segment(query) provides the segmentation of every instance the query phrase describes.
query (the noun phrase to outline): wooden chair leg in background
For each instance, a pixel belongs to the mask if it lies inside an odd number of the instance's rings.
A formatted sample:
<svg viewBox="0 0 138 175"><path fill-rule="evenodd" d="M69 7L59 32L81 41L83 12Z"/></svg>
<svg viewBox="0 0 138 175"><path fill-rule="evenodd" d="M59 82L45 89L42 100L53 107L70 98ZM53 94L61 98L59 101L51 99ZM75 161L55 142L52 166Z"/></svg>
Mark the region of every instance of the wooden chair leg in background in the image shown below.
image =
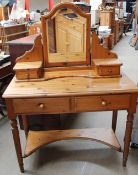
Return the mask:
<svg viewBox="0 0 138 175"><path fill-rule="evenodd" d="M1 105L0 108L0 114L2 117L6 117L2 109L1 110Z"/></svg>
<svg viewBox="0 0 138 175"><path fill-rule="evenodd" d="M29 129L29 121L28 116L24 115L22 115L22 118L24 130L26 138L27 138Z"/></svg>
<svg viewBox="0 0 138 175"><path fill-rule="evenodd" d="M117 117L118 111L117 110L113 110L112 123L112 128L114 132L116 131Z"/></svg>

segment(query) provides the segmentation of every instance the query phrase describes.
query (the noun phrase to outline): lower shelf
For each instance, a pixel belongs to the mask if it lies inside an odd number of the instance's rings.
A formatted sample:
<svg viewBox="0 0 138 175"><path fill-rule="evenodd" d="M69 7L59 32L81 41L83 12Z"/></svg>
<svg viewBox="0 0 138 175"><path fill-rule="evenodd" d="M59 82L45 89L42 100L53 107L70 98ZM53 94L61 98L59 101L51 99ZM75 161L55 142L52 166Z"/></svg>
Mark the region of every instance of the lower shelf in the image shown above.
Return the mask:
<svg viewBox="0 0 138 175"><path fill-rule="evenodd" d="M121 147L112 129L106 128L94 128L90 129L79 129L61 130L43 131L29 131L27 139L26 147L24 157L26 157L30 155L38 149L43 146L50 143L62 140L77 139L87 139L102 143L118 151L121 151Z"/></svg>

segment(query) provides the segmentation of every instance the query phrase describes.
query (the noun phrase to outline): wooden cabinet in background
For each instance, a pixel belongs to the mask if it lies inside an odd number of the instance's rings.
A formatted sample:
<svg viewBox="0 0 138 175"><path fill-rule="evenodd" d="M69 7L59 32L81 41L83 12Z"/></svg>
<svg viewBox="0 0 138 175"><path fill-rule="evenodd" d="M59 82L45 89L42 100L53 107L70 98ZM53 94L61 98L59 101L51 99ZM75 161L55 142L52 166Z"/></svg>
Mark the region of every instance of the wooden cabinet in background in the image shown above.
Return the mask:
<svg viewBox="0 0 138 175"><path fill-rule="evenodd" d="M115 21L115 45L119 40L119 21Z"/></svg>
<svg viewBox="0 0 138 175"><path fill-rule="evenodd" d="M109 36L108 43L108 47L109 49L113 49L114 45L114 36L115 38L114 33L111 33Z"/></svg>
<svg viewBox="0 0 138 175"><path fill-rule="evenodd" d="M24 37L28 35L28 31L26 25L27 24L15 24L17 25L4 26L6 27L1 26L0 29L0 38L2 50L6 52L7 53L9 52L7 42L12 40Z"/></svg>
<svg viewBox="0 0 138 175"><path fill-rule="evenodd" d="M29 26L28 27L29 35L31 35L40 34L42 31L41 23L38 22L33 24Z"/></svg>
<svg viewBox="0 0 138 175"><path fill-rule="evenodd" d="M115 16L114 10L109 10L111 11L107 10L103 10L105 11L100 11L100 25L103 26L109 26L109 28L113 29L114 26Z"/></svg>
<svg viewBox="0 0 138 175"><path fill-rule="evenodd" d="M115 29L114 33L115 35L115 44L120 40L123 34L124 30L124 21L122 20L118 20L116 21L115 22Z"/></svg>
<svg viewBox="0 0 138 175"><path fill-rule="evenodd" d="M114 48L114 41L115 43L114 39L115 41L115 37L114 33L111 33L109 36L104 38L103 43L103 47L111 50L112 49Z"/></svg>
<svg viewBox="0 0 138 175"><path fill-rule="evenodd" d="M119 38L121 39L122 36L124 32L124 20L122 19L123 20L119 20Z"/></svg>
<svg viewBox="0 0 138 175"><path fill-rule="evenodd" d="M9 7L0 7L0 21L3 20L8 20L9 16Z"/></svg>

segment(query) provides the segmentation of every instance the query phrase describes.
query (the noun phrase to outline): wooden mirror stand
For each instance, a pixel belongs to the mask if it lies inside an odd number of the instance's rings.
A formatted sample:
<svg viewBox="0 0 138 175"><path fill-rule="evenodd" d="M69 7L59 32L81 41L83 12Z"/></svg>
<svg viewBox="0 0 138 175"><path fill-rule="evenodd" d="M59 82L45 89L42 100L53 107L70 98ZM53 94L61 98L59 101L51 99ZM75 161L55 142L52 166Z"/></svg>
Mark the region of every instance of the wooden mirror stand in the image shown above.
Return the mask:
<svg viewBox="0 0 138 175"><path fill-rule="evenodd" d="M80 8L72 3L61 3L56 6L48 15L44 16L42 16L42 37L44 48L44 59L45 67L60 67L74 66L85 65L90 65L90 22L91 18L90 14L87 14L80 10Z"/></svg>
<svg viewBox="0 0 138 175"><path fill-rule="evenodd" d="M92 78L97 77L116 77L120 76L120 68L122 64L119 61L116 54L111 52L104 48L100 45L99 40L96 34L92 32L92 36L91 38L90 25L90 14L84 14L79 7L72 3L61 3L56 6L48 15L42 16L42 36L40 35L36 37L33 48L22 56L17 59L16 64L14 68L17 80L31 81L32 80L47 80L53 78L57 78L69 76L83 76ZM92 37L92 41L90 45L90 43Z"/></svg>

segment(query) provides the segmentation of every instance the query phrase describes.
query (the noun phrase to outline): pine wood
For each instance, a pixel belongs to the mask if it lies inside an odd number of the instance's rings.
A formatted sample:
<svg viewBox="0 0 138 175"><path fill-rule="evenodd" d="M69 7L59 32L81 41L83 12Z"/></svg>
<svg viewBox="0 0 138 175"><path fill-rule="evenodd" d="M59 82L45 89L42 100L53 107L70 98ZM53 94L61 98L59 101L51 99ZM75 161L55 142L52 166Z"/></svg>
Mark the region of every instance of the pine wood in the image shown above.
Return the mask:
<svg viewBox="0 0 138 175"><path fill-rule="evenodd" d="M86 69L86 72L90 67L92 71L91 77L97 77L99 78L104 76L107 77L117 77L122 75L120 70L121 64L117 59L117 55L102 47L99 42L97 35L94 32L92 35L91 58L90 57L90 14L86 14L81 11L78 7L71 3L63 3L58 5L47 15L42 17L42 39L40 35L36 37L35 42L33 48L22 56L17 59L17 63L14 68L17 80L26 80L26 81L35 79L38 80L38 79L42 80L44 70L47 73L48 68L53 66L53 71L55 71L55 67L63 67L62 71L68 69L72 70L74 65L74 69ZM73 13L71 12L77 13L78 17L74 19L70 19L63 17L63 14ZM34 65L36 61L41 61L41 66L36 68L36 71L30 64ZM55 37L54 37L52 42L51 37L50 37L53 32ZM23 64L18 64L21 62L26 62L26 66ZM73 76L72 72L68 72L69 76ZM62 10L66 8L68 9L66 11ZM49 75L45 78L46 80ZM56 51L53 50L56 49Z"/></svg>
<svg viewBox="0 0 138 175"><path fill-rule="evenodd" d="M25 131L27 136L27 144L25 156L27 156L40 147L44 145L58 140L79 138L82 139L90 139L98 141L118 150L120 150L120 147L115 137L114 133L116 128L117 116L117 110L126 110L128 114L126 125L123 155L123 166L125 166L128 158L133 122L133 115L136 111L136 107L138 88L126 75L122 74L121 77L119 73L121 64L118 60L116 54L109 51L100 46L99 41L95 33L92 34L92 46L91 54L92 58L91 60L87 58L90 62L80 65L74 65L70 66L65 64L60 67L49 67L48 62L47 52L46 48L48 47L46 33L47 33L45 23L46 18L45 15L42 21L43 37L42 36L43 45L41 41L41 36L38 36L35 41L35 44L31 51L28 52L17 60L17 65L15 66L16 76L18 76L18 72L25 77L25 81L19 81L14 77L3 96L6 101L8 113L8 117L11 123L14 142L18 161L21 173L24 171L22 151L21 150L20 140L16 118L19 113L24 119ZM107 129L96 130L95 134L92 129L82 130L60 131L38 132L32 132L28 135L28 127L27 116L31 114L60 114L69 113L88 112L91 111L113 111L112 122L112 127L113 131L106 132ZM40 70L44 71L43 79L39 78L32 79L28 79L28 71L34 71L37 66L41 66ZM57 6L47 17L52 17L58 9L66 7L67 4L63 4ZM115 73L104 76L109 67L115 68ZM70 4L69 7L74 8L79 15L86 16L78 10L79 9ZM88 46L86 55L90 54L89 39L87 36L86 44L88 41ZM94 70L100 68L100 71L103 71L101 76ZM89 19L86 33L90 33L88 26L89 26ZM53 66L57 66L55 62ZM23 70L27 73L22 73Z"/></svg>
<svg viewBox="0 0 138 175"><path fill-rule="evenodd" d="M74 46L73 46L75 43L75 48L77 48L77 45L82 49L82 46L85 45L84 47L86 47L86 54L85 61L81 62L81 58L80 61L76 61L68 63L69 66L74 65L86 65L90 64L90 17L91 19L90 14L87 14L81 11L79 7L78 7L72 3L69 3L65 2L67 3L62 3L57 5L48 15L44 16L42 16L42 26L43 44L45 45L44 50L44 57L45 67L63 66L66 67L66 62L52 63L50 63L49 59L48 48L48 44L49 38L47 37L48 29L47 21L50 19L54 19L61 9L67 8L68 10L72 12L73 10L82 20L82 18L86 20L85 25L86 30L85 28L86 33L84 32L84 27L80 26L81 20L77 19L70 20L70 21L64 18L64 22L61 23L65 23L63 28L63 26L59 21L61 20L61 16L56 20L55 21L60 24L60 29L62 25L62 29L66 27L66 25L71 24L67 27L71 27L72 28L73 36L71 32L71 34L69 39L70 41L68 42L64 42L65 41L66 41L66 35L68 32L64 30L59 30L58 31L59 27L56 27L57 32L57 44L60 45L58 49L61 51L61 48L63 48L65 54L66 52L67 45L70 45L69 48L70 51L74 49ZM76 44L79 43L82 39L82 31L84 36L85 33L85 35L86 41L81 45L82 44ZM63 40L64 45L62 45L62 44L62 42ZM62 39L60 36L62 35ZM58 37L60 37L60 38L59 40ZM75 42L72 41L75 40ZM72 36L73 38L70 37ZM77 20L77 24L76 22Z"/></svg>
<svg viewBox="0 0 138 175"><path fill-rule="evenodd" d="M109 78L93 78L77 76L78 77L67 77L55 78L48 81L35 81L35 80L31 82L19 82L19 83L14 79L13 79L5 92L3 96L5 98L19 98L17 97L23 98L28 97L26 98L33 97L45 97L45 95L48 97L68 96L79 95L87 95L108 94L117 94L124 93L122 94L129 93L137 93L137 89L138 90L136 86L127 76L123 75L121 76L123 77ZM88 72L91 74L91 71Z"/></svg>
<svg viewBox="0 0 138 175"><path fill-rule="evenodd" d="M42 67L42 61L38 61L34 62L21 62L17 63L13 69L14 71L15 69L16 74L16 78L20 80L35 79L41 78L43 76Z"/></svg>
<svg viewBox="0 0 138 175"><path fill-rule="evenodd" d="M73 113L87 111L85 112L96 111L105 111L118 109L122 110L128 108L129 106L130 96L129 94L126 94L122 95L109 95L87 96L78 96L71 99L72 98L67 97L61 98L62 97L56 98L46 98L48 99L42 98L38 98L34 100L30 98L26 99L19 99L13 100L13 104L15 109L15 113L20 114L22 114L22 111L24 111L24 114L41 114L45 113L50 114L64 113L68 113L73 112ZM16 107L18 104L23 104L17 107ZM74 103L75 101L75 105L73 105ZM25 105L28 104L27 106Z"/></svg>
<svg viewBox="0 0 138 175"><path fill-rule="evenodd" d="M110 75L108 76L114 75L118 75L119 77L120 73L120 66L123 64L117 59L93 59L93 62L95 67L95 71L96 71L98 75L102 76L106 76Z"/></svg>
<svg viewBox="0 0 138 175"><path fill-rule="evenodd" d="M49 95L54 97L61 96L66 96L64 95L72 96L78 94L84 95L89 94L109 94L116 93L114 94L121 93L137 93L137 88L135 84L126 76L122 74L122 77L110 78L104 78L100 79L98 78L80 77L82 76L74 77L67 77L55 78L51 80L47 81L40 81L24 82L16 83L15 79L13 79L4 94L4 98L33 97L41 97L45 96L46 93L48 98ZM28 92L28 86L30 90Z"/></svg>
<svg viewBox="0 0 138 175"><path fill-rule="evenodd" d="M126 166L126 162L128 158L130 144L131 140L131 136L133 125L133 121L134 117L132 113L129 113L127 116L126 128L124 140L125 140L124 148L123 157L123 166L125 167Z"/></svg>
<svg viewBox="0 0 138 175"><path fill-rule="evenodd" d="M17 158L20 169L20 170L23 174L24 170L24 165L23 163L22 152L20 139L19 132L17 122L16 115L14 113L12 102L12 100L6 100L6 104L8 109L7 113L8 111L8 116L10 116L11 132L12 130L13 139L15 147L15 149L17 154Z"/></svg>
<svg viewBox="0 0 138 175"><path fill-rule="evenodd" d="M92 55L92 59L102 59L100 58L105 59L117 58L115 59L119 58L118 57L116 53L114 53L103 47L99 44L99 40L95 32L93 32L92 35L92 50L91 48Z"/></svg>
<svg viewBox="0 0 138 175"><path fill-rule="evenodd" d="M113 29L115 21L115 14L114 10L104 10L100 11L100 25L103 26L109 26L109 28Z"/></svg>
<svg viewBox="0 0 138 175"><path fill-rule="evenodd" d="M66 113L70 112L70 99L68 98L46 98L48 99L43 98L39 98L34 100L30 98L31 99L17 99L13 101L13 105L14 105L16 109L15 108L15 113L21 114L23 110L24 112L24 114L30 114L32 113L37 114L41 114L45 113L49 114ZM16 104L17 105L19 104L23 104L21 105L16 108ZM26 103L28 104L26 107Z"/></svg>
<svg viewBox="0 0 138 175"><path fill-rule="evenodd" d="M43 77L43 68L42 70L43 62L43 55L42 46L43 48L41 41L41 36L40 34L34 42L34 44L33 48L29 51L28 51L22 56L18 58L17 57L16 64L13 69L15 71L16 77L17 79L21 80L34 79L38 79Z"/></svg>
<svg viewBox="0 0 138 175"><path fill-rule="evenodd" d="M22 56L18 57L16 61L17 63L22 62L32 62L39 61L43 61L43 53L42 46L43 48L41 40L41 35L36 36L36 39L35 39L33 48L29 51L25 51L27 52Z"/></svg>
<svg viewBox="0 0 138 175"><path fill-rule="evenodd" d="M119 60L114 58L115 59L111 58L108 58L110 59L93 59L93 62L98 66L115 66L122 65L122 64Z"/></svg>
<svg viewBox="0 0 138 175"><path fill-rule="evenodd" d="M30 69L36 69L41 67L42 65L42 61L31 62L27 61L29 62L17 62L17 63L14 68L15 70L19 70Z"/></svg>
<svg viewBox="0 0 138 175"><path fill-rule="evenodd" d="M121 151L121 147L112 129L108 128L93 128L91 129L77 129L63 130L45 131L41 131L37 132L33 131L29 131L26 146L24 157L26 157L28 156L41 147L50 143L62 140L77 139L82 139L86 140L88 139L94 141L99 142L108 146L118 151ZM102 136L101 134L102 132Z"/></svg>
<svg viewBox="0 0 138 175"><path fill-rule="evenodd" d="M128 108L129 106L130 96L125 94L126 95L109 95L93 96L93 97L89 95L90 96L80 97L76 97L75 101L76 103L76 112L91 111L105 111L109 110L122 109L122 110Z"/></svg>
<svg viewBox="0 0 138 175"><path fill-rule="evenodd" d="M81 61L81 60L85 62L86 56L86 38L84 38L84 34L86 30L86 24L85 20L87 20L80 17L79 17L76 19L71 20L64 17L63 14L60 14L55 17L56 27L56 36L57 52L61 54L65 54L67 58L68 56L70 61L71 54L72 56L75 51L75 53L78 52L78 60L74 59L76 58L71 59L71 62L76 61ZM49 57L49 62L51 62L51 60ZM58 57L58 63L60 59ZM63 60L64 63L67 60ZM61 39L62 37L62 41ZM51 55L52 57L52 54ZM75 58L75 55L74 56Z"/></svg>
<svg viewBox="0 0 138 175"><path fill-rule="evenodd" d="M30 82L16 82L14 78L5 92L3 97L6 98L6 101L8 109L8 116L10 120L15 120L17 114L26 114L51 113L62 113L66 112L68 113L93 111L114 110L121 110L119 109L127 110L130 117L128 118L124 145L123 158L123 164L125 167L127 159L130 141L131 130L132 126L132 121L129 125L129 120L133 121L132 115L136 110L136 103L137 99L138 87L131 82L124 74L121 78L106 78L98 79L79 77L70 78L68 77L52 79L48 81ZM20 152L20 141L19 137L16 137L17 128L13 134L15 137L16 150L21 171L23 171L22 156ZM114 119L112 126L115 131L116 120ZM33 149L36 149L38 145L35 144ZM61 138L62 139L68 139L69 136ZM72 133L75 139L77 136ZM103 135L100 134L101 138ZM109 142L112 144L112 141ZM41 133L39 137L41 137ZM103 141L99 139L101 142Z"/></svg>

